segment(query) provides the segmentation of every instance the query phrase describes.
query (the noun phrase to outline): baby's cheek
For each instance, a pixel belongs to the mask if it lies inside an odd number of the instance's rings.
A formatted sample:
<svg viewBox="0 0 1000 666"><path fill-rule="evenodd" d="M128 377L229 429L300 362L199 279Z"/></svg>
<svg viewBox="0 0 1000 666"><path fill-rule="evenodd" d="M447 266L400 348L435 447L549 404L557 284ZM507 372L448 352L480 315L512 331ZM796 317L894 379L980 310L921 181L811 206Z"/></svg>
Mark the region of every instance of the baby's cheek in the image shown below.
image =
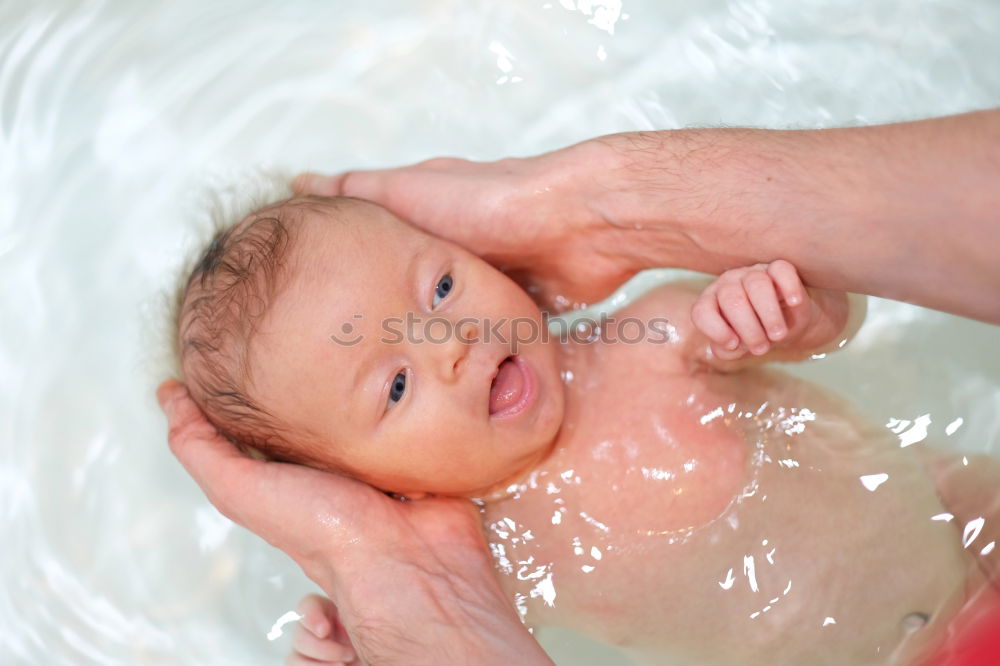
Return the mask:
<svg viewBox="0 0 1000 666"><path fill-rule="evenodd" d="M456 418L456 414L445 411L438 414L436 418L426 420L420 428L412 430L410 445L417 452L430 456L435 456L439 458L452 457L460 454L468 447L468 443L475 440L480 435L471 424L460 418Z"/></svg>
<svg viewBox="0 0 1000 666"><path fill-rule="evenodd" d="M490 434L484 426L469 419L450 419L450 425L446 431L442 429L435 430L435 437L440 443L442 450L447 451L454 455L459 456L485 443Z"/></svg>

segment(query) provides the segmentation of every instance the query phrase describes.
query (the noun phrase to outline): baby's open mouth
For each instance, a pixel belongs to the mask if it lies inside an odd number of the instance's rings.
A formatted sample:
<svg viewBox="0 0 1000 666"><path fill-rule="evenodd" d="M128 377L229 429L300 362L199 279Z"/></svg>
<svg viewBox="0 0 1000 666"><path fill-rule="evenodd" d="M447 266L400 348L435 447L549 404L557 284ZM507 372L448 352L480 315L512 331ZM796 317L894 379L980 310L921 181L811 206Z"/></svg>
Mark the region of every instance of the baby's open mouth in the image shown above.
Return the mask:
<svg viewBox="0 0 1000 666"><path fill-rule="evenodd" d="M526 380L524 370L514 356L507 356L500 364L491 384L489 396L489 412L490 416L504 415L515 410L520 405L525 390Z"/></svg>

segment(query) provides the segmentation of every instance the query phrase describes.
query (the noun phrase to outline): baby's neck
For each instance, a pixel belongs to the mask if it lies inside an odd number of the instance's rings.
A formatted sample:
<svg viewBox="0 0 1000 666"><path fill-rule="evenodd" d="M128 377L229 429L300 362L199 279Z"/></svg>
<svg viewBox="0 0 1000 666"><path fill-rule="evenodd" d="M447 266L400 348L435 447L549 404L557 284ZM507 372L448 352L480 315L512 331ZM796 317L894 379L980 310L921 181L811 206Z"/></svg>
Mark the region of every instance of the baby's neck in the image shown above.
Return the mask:
<svg viewBox="0 0 1000 666"><path fill-rule="evenodd" d="M545 448L541 454L518 472L493 486L483 491L472 494L470 498L475 504L482 505L496 503L513 497L523 492L524 488L529 487L540 474L555 468L554 459L559 457L556 452L560 449L561 429Z"/></svg>

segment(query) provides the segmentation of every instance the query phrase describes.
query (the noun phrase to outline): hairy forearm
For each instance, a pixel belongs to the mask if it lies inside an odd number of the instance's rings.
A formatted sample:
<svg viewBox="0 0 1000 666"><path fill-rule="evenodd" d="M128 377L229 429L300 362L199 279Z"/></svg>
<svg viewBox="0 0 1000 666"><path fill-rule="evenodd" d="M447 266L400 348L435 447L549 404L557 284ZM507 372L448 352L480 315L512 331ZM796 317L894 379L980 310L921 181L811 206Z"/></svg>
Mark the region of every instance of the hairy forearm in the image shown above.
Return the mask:
<svg viewBox="0 0 1000 666"><path fill-rule="evenodd" d="M732 267L784 258L796 264L808 285L888 297L1000 323L1000 161L1000 111L986 111L910 123L829 130L687 130L613 135L599 140L607 151L604 169L609 185L596 195L594 207L606 223L596 234L600 246L622 248L636 269L668 265L716 273Z"/></svg>

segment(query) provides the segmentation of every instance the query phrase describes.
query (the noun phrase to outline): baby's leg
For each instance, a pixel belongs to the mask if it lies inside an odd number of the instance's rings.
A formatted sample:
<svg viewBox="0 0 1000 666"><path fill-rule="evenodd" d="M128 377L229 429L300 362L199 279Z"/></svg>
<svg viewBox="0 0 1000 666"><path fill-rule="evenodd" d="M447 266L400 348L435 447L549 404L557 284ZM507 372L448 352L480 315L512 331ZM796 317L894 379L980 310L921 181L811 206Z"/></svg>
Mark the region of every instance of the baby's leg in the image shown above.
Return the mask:
<svg viewBox="0 0 1000 666"><path fill-rule="evenodd" d="M989 581L1000 589L1000 459L987 455L959 455L930 450L922 450L943 504L954 517L952 521L962 535L963 544L974 558Z"/></svg>
<svg viewBox="0 0 1000 666"><path fill-rule="evenodd" d="M920 449L935 483L937 492L947 511L954 516L951 520L970 555L978 566L969 574L966 602L956 616L952 617L943 642L930 657L918 662L919 666L964 666L968 664L1000 664L1000 644L995 629L1000 617L1000 459L986 455L956 455L928 449Z"/></svg>

